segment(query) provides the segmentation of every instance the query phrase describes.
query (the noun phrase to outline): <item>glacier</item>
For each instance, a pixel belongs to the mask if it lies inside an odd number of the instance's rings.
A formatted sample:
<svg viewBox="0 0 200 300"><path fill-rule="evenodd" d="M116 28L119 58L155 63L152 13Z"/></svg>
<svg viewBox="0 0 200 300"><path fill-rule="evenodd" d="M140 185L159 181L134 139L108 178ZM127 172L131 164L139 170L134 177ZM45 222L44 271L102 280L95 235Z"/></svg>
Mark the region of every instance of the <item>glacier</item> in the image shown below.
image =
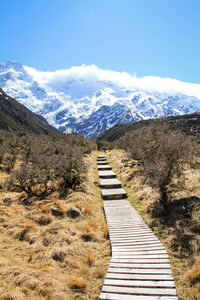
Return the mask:
<svg viewBox="0 0 200 300"><path fill-rule="evenodd" d="M28 66L24 66L18 63L10 62L0 64L0 87L8 94L35 113L41 115L54 127L63 132L75 132L93 138L107 129L115 125L128 123L146 119L179 115L200 112L200 84L189 83L176 80L176 79L147 76L140 78L125 72L119 72L100 69L96 65L86 66L84 65L68 69L58 70L53 72L47 71L40 71Z"/></svg>

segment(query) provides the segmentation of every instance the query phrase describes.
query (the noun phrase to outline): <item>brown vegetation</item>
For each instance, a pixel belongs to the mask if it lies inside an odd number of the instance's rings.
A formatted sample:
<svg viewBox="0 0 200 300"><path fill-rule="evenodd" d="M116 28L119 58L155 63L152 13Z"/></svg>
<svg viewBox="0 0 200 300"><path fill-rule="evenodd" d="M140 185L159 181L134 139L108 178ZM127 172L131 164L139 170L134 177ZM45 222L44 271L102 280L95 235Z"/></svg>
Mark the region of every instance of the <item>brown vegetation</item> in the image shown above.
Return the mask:
<svg viewBox="0 0 200 300"><path fill-rule="evenodd" d="M71 135L54 134L50 136L32 136L25 134L2 133L0 145L1 160L0 167L0 274L0 291L1 299L60 299L98 299L103 281L109 261L110 249L108 240L103 229L106 225L102 207L102 201L98 190L94 183L97 179L95 160L88 154L94 146L91 142L79 136ZM12 147L17 152L11 168L7 168L7 163L4 159ZM75 218L71 218L67 212L75 206L81 213ZM89 239L82 236L88 235Z"/></svg>
<svg viewBox="0 0 200 300"><path fill-rule="evenodd" d="M118 141L118 145L125 149L129 154L131 158L137 161L141 169L149 184L153 188L157 188L160 194L158 201L154 205L154 212L159 215L168 214L169 212L170 200L171 200L169 187L172 181L175 176L180 177L184 166L187 164L193 165L193 159L197 152L197 146L193 137L185 136L182 132L171 131L165 126L159 125L157 121L154 125L134 131L126 135Z"/></svg>
<svg viewBox="0 0 200 300"><path fill-rule="evenodd" d="M137 210L154 232L160 239L165 246L169 255L179 300L200 300L200 294L199 256L200 252L200 185L200 172L197 155L195 165L193 161L193 168L186 163L181 169L181 173L174 173L167 187L168 199L168 213L164 212L157 204L162 203L158 185L152 185L144 169L143 164L132 158L128 153L123 150L106 151L108 158L115 171L128 193L128 199ZM155 214L155 203L159 213ZM130 142L134 143L134 140Z"/></svg>

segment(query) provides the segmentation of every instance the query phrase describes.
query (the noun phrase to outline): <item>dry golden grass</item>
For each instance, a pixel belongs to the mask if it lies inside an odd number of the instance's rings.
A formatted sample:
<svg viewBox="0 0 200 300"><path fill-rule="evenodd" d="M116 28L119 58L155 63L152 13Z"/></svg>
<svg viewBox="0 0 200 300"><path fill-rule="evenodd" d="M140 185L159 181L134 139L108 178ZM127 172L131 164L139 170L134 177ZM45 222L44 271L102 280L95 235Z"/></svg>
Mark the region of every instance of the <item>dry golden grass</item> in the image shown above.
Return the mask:
<svg viewBox="0 0 200 300"><path fill-rule="evenodd" d="M128 194L128 199L137 210L158 237L162 242L167 250L169 255L178 295L180 300L200 300L200 271L199 267L200 263L199 256L195 261L194 257L199 255L200 247L200 201L196 198L198 200L191 200L192 209L189 217L179 215L172 210L171 214L165 218L161 219L152 217L151 208L159 196L158 191L148 186L140 168L136 161L131 160L123 150L113 150L111 151L107 151L107 156L109 161ZM172 197L174 199L182 199L189 197L200 197L200 170L196 169L192 170L186 167L181 178L175 178L170 188ZM185 180L185 185L181 183Z"/></svg>
<svg viewBox="0 0 200 300"><path fill-rule="evenodd" d="M81 277L77 277L74 275L70 275L72 276L69 276L67 280L67 284L70 289L78 292L83 293L85 294L86 292L87 284L86 280L85 280Z"/></svg>
<svg viewBox="0 0 200 300"><path fill-rule="evenodd" d="M196 257L195 262L191 270L187 272L187 275L191 285L198 283L200 283L200 256L198 257Z"/></svg>
<svg viewBox="0 0 200 300"><path fill-rule="evenodd" d="M46 299L64 300L83 299L98 299L110 259L110 246L107 237L107 232L102 202L99 189L95 186L94 182L98 180L96 166L95 155L86 157L86 162L89 167L87 174L83 174L82 179L83 180L77 192L71 191L65 200L59 200L56 192L47 198L40 200L35 199L31 206L23 206L19 200L21 194L17 193L0 192L0 299L8 300L35 299L33 300ZM74 219L67 216L67 210L74 206L81 210L82 215ZM61 208L64 214L61 218L51 215L51 206L56 206ZM11 201L8 207L3 200L10 197Z"/></svg>

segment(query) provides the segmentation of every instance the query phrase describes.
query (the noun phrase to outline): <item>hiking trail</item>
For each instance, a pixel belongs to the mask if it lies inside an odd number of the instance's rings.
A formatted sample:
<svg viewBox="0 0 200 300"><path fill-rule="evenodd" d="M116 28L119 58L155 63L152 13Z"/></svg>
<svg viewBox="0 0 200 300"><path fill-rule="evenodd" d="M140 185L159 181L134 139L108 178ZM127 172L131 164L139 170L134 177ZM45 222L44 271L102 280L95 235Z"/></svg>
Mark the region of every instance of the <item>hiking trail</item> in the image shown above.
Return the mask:
<svg viewBox="0 0 200 300"><path fill-rule="evenodd" d="M98 173L100 178L101 195L104 201L104 209L109 231L111 247L111 258L110 262L100 296L99 300L178 300L175 286L168 255L163 245L143 220L138 213L130 204L126 199L127 195L126 191L122 188L121 182L117 178L111 167L108 163L105 155L98 155L97 160Z"/></svg>

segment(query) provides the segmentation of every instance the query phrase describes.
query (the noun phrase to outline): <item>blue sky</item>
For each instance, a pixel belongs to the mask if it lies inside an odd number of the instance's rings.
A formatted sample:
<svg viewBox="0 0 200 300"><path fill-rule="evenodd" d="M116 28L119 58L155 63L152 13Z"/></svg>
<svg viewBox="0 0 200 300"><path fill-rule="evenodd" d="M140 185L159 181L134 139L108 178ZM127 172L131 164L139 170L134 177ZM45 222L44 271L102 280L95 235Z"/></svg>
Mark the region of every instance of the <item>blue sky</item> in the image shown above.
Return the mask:
<svg viewBox="0 0 200 300"><path fill-rule="evenodd" d="M124 71L141 76L149 75L174 78L190 82L200 83L200 0L194 0L0 0L1 7L0 28L1 43L0 50L0 62L13 61L28 65L40 70L52 70L68 68L74 66L95 64L100 68L109 69L117 71Z"/></svg>

